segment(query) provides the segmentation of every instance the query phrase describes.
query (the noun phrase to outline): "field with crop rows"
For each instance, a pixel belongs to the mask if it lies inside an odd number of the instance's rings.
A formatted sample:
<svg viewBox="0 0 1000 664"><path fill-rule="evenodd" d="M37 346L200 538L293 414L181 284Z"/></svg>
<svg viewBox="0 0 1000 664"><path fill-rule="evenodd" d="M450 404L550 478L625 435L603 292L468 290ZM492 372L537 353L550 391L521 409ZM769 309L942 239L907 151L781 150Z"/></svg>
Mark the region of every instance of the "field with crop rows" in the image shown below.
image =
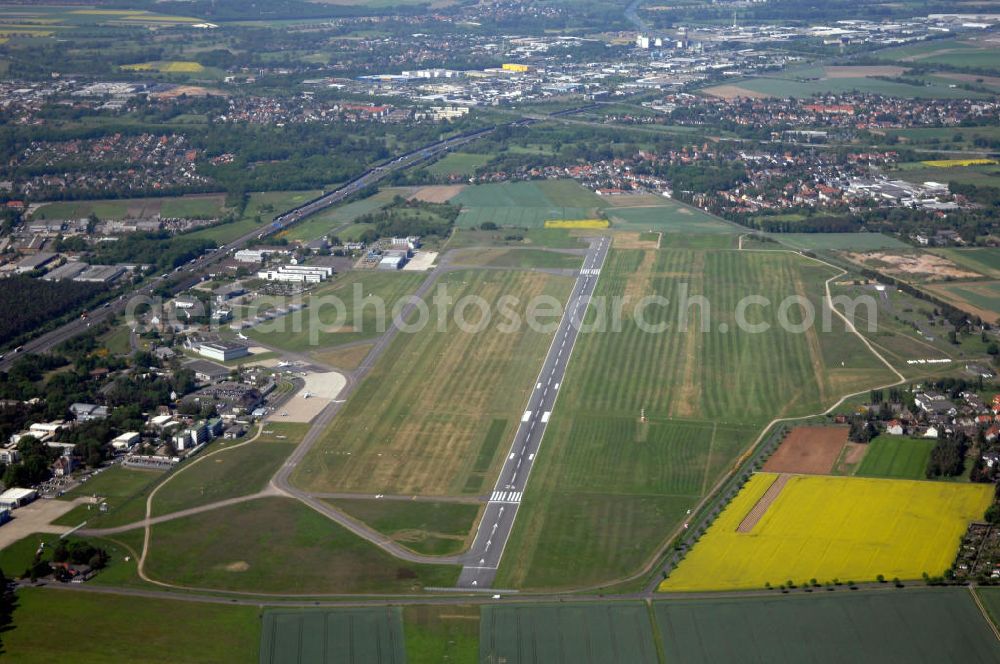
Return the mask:
<svg viewBox="0 0 1000 664"><path fill-rule="evenodd" d="M502 226L529 228L542 228L546 220L593 218L598 210L604 208L606 204L600 197L571 180L551 180L539 182L521 182L477 185L465 188L449 202L464 206L456 225L463 228L476 227L487 221Z"/></svg>
<svg viewBox="0 0 1000 664"><path fill-rule="evenodd" d="M490 305L492 319L482 332L474 329L482 321L477 306L461 310L473 329L460 330L455 318L455 305L448 306L443 319L437 306L431 307L428 322L419 332L401 334L378 365L355 392L322 440L311 450L291 478L297 485L312 491L349 491L436 495L478 493L491 482L499 450L509 442L552 336L519 324L512 333L499 330L498 300L503 296L516 296L520 302L513 307L522 317L529 300L535 295L548 295L563 303L568 296L573 279L549 274L499 271L460 271L447 274L439 281L455 304L467 295L480 296Z"/></svg>
<svg viewBox="0 0 1000 664"><path fill-rule="evenodd" d="M855 594L841 586L836 592L808 596L702 600L653 603L666 662L705 663L734 661L792 664L807 661L817 664L870 661L905 664L913 662L996 662L1000 657L1000 645L965 588L907 590L903 592Z"/></svg>
<svg viewBox="0 0 1000 664"><path fill-rule="evenodd" d="M919 579L925 573L937 577L953 562L960 538L970 521L980 519L993 496L991 486L902 480L811 476L792 476L750 532L737 532L737 528L778 476L770 473L755 474L690 552L659 588L664 591L722 590L763 588L768 582L776 587L789 580L801 586L816 578L821 584L837 580L872 582L880 574L886 578Z"/></svg>
<svg viewBox="0 0 1000 664"><path fill-rule="evenodd" d="M859 476L906 479L925 479L929 457L936 440L916 439L899 436L880 435L869 442L866 454L855 474Z"/></svg>
<svg viewBox="0 0 1000 664"><path fill-rule="evenodd" d="M596 295L627 298L633 304L652 293L669 298L669 305L648 308L645 316L650 324L670 323L668 329L646 332L627 314L619 332L583 333L576 347L497 581L501 587L581 585L611 579L637 569L724 473L771 417L817 412L844 394L887 382L890 375L855 337L835 324L830 332L786 332L777 325L775 305L757 311L750 322L772 324L764 333L742 332L735 326L734 311L740 298L755 293L776 302L796 293L819 305L823 281L834 273L829 268L788 253L616 250L609 256ZM686 328L680 326L678 284L687 284L689 295L703 295L710 304L709 328L702 333L697 305L690 309Z"/></svg>
<svg viewBox="0 0 1000 664"><path fill-rule="evenodd" d="M311 610L273 609L265 612L262 619L261 664L310 664L314 662L326 662L349 664L404 664L406 660L400 608L386 608Z"/></svg>
<svg viewBox="0 0 1000 664"><path fill-rule="evenodd" d="M628 662L632 664L654 664L658 659L648 612L644 603L632 602L609 604L580 604L553 606L484 606L481 611L480 648L479 662Z"/></svg>

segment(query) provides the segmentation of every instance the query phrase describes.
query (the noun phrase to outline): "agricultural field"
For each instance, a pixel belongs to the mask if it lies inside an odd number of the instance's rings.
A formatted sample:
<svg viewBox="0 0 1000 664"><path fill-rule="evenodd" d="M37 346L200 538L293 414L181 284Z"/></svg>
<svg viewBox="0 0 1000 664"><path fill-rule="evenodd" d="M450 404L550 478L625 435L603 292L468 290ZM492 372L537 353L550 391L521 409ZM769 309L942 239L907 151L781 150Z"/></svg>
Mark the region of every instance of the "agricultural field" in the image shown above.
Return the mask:
<svg viewBox="0 0 1000 664"><path fill-rule="evenodd" d="M966 588L908 589L903 592L853 593L842 586L832 593L818 590L809 596L697 600L654 603L655 618L663 645L664 661L689 663L737 661L789 664L807 661L818 663L871 661L905 664L912 662L994 662L1000 659L1000 645Z"/></svg>
<svg viewBox="0 0 1000 664"><path fill-rule="evenodd" d="M450 257L450 264L489 267L502 267L524 269L562 269L575 270L581 267L584 258L581 254L563 253L531 248L477 248L478 249L457 249Z"/></svg>
<svg viewBox="0 0 1000 664"><path fill-rule="evenodd" d="M985 281L940 283L926 286L927 290L955 306L980 317L985 321L992 322L1000 321L1000 280Z"/></svg>
<svg viewBox="0 0 1000 664"><path fill-rule="evenodd" d="M776 325L773 307L761 314L773 326L764 334L735 331L733 316L737 301L750 292L777 301L796 292L819 305L824 280L833 275L832 269L789 253L680 251L668 250L615 250L608 256L596 295L625 297L634 304L639 298L656 293L672 301L647 313L649 323L670 323L671 327L658 333L646 333L627 315L620 332L582 333L574 353L496 583L500 587L556 587L597 583L635 572L731 466L770 418L815 413L833 404L841 395L890 382L891 375L856 338L835 324L830 332L785 333ZM679 326L678 283L688 283L690 295L703 295L711 304L709 330L700 334L697 307L692 308L686 329Z"/></svg>
<svg viewBox="0 0 1000 664"><path fill-rule="evenodd" d="M795 249L813 251L872 251L882 249L910 249L909 245L889 236L877 233L781 233L779 234L766 234L766 236Z"/></svg>
<svg viewBox="0 0 1000 664"><path fill-rule="evenodd" d="M868 442L868 449L855 474L859 476L917 480L925 479L929 458L936 441L923 439L915 439L899 436L880 435Z"/></svg>
<svg viewBox="0 0 1000 664"><path fill-rule="evenodd" d="M120 68L127 71L148 72L149 71L161 73L199 73L205 70L203 66L197 62L191 61L152 61L148 62L126 65L124 65Z"/></svg>
<svg viewBox="0 0 1000 664"><path fill-rule="evenodd" d="M571 180L548 180L540 181L488 184L466 187L449 202L464 207L455 224L461 228L473 228L490 221L500 226L527 228L542 228L546 220L592 218L607 205L600 197Z"/></svg>
<svg viewBox="0 0 1000 664"><path fill-rule="evenodd" d="M271 609L264 612L262 620L261 657L260 664L309 664L315 662L343 663L402 664L406 662L400 609L388 607L322 610Z"/></svg>
<svg viewBox="0 0 1000 664"><path fill-rule="evenodd" d="M935 576L942 574L954 560L960 538L970 521L981 518L994 493L991 486L880 479L783 475L760 473L754 475L680 564L660 586L660 591L671 592L710 590L762 589L768 582L775 587L789 580L801 585L815 578L822 584L837 580L872 582L878 575L906 580L919 579L925 573Z"/></svg>
<svg viewBox="0 0 1000 664"><path fill-rule="evenodd" d="M258 608L162 599L61 591L45 588L20 588L17 593L17 607L14 612L12 626L5 627L3 635L3 651L22 664L46 664L62 660L83 664L101 664L111 661L135 661L169 664L178 662L239 664L258 661L260 641L260 621ZM59 625L59 638L53 638L53 625Z"/></svg>
<svg viewBox="0 0 1000 664"><path fill-rule="evenodd" d="M148 218L158 216L165 218L181 218L204 219L217 218L223 213L224 199L223 195L205 194L174 197L98 200L45 203L32 212L32 219L82 219L94 213L100 220L116 220L128 218Z"/></svg>
<svg viewBox="0 0 1000 664"><path fill-rule="evenodd" d="M427 586L446 587L454 585L460 570L454 566L414 565L394 558L294 499L274 497L258 499L154 525L145 571L154 579L186 586L226 590L314 595L336 593L409 593Z"/></svg>
<svg viewBox="0 0 1000 664"><path fill-rule="evenodd" d="M458 553L464 550L470 533L479 517L480 505L475 503L438 502L385 500L332 499L326 501L335 507L416 552L431 555L441 555Z"/></svg>
<svg viewBox="0 0 1000 664"><path fill-rule="evenodd" d="M980 273L992 279L1000 279L1000 248L992 247L976 247L974 248L935 248L932 253L939 254L951 261L966 268Z"/></svg>
<svg viewBox="0 0 1000 664"><path fill-rule="evenodd" d="M529 247L549 249L585 249L584 238L593 235L593 232L570 231L563 229L552 229L538 228L514 231L507 229L491 231L458 228L453 231L447 245L448 249L492 247Z"/></svg>
<svg viewBox="0 0 1000 664"><path fill-rule="evenodd" d="M607 211L613 226L617 230L647 231L652 230L666 233L691 234L730 234L739 232L738 227L698 209L673 200L663 198L659 205L627 208L616 207ZM676 242L678 238L667 238L666 243Z"/></svg>
<svg viewBox="0 0 1000 664"><path fill-rule="evenodd" d="M877 56L880 60L904 63L932 64L1000 70L997 64L1000 51L995 43L983 38L973 37L936 40L907 45L897 48L879 51Z"/></svg>
<svg viewBox="0 0 1000 664"><path fill-rule="evenodd" d="M243 215L233 222L191 232L184 237L212 240L220 244L228 242L257 229L262 229L277 216L286 211L318 196L320 192L315 190L289 191L257 192L251 193ZM259 216L260 222L256 221Z"/></svg>
<svg viewBox="0 0 1000 664"><path fill-rule="evenodd" d="M354 394L319 443L310 452L292 475L293 483L313 492L334 491L435 495L478 494L491 481L498 454L513 432L551 338L549 333L534 332L522 324L513 332L497 329L503 321L497 306L500 296L516 296L520 302L512 307L522 318L529 299L544 294L564 303L572 285L572 278L538 273L497 271L459 271L446 274L438 283L453 301L442 313L438 306L431 306L427 323L419 332L401 334ZM490 304L492 319L483 331L461 330L456 322L454 304L467 295L477 295ZM484 321L477 307L461 311L467 321L475 327Z"/></svg>
<svg viewBox="0 0 1000 664"><path fill-rule="evenodd" d="M480 610L478 606L450 605L421 605L403 607L403 622L407 664L440 664L445 662L459 664L473 664L478 663L480 623Z"/></svg>
<svg viewBox="0 0 1000 664"><path fill-rule="evenodd" d="M484 605L481 610L479 662L628 662L632 664L653 664L659 661L647 607L639 602L622 603L512 606Z"/></svg>
<svg viewBox="0 0 1000 664"><path fill-rule="evenodd" d="M775 452L768 459L762 469L766 472L779 472L809 474L827 474L832 471L848 440L848 427L814 426L812 427L796 427L791 430Z"/></svg>
<svg viewBox="0 0 1000 664"><path fill-rule="evenodd" d="M905 162L897 165L897 169L887 173L888 176L919 184L930 181L942 183L956 182L962 184L969 185L995 187L1000 186L1000 166L983 165L979 166L955 167L932 167L920 162Z"/></svg>
<svg viewBox="0 0 1000 664"><path fill-rule="evenodd" d="M975 140L980 139L993 140L1000 139L1000 127L987 125L983 126L957 127L922 127L886 130L886 135L899 138L901 144L919 146L925 146L943 150L976 149ZM957 77L964 75L958 74L952 74ZM973 80L980 77L971 76ZM994 79L999 83L1000 79Z"/></svg>
<svg viewBox="0 0 1000 664"><path fill-rule="evenodd" d="M189 462L158 491L153 501L153 515L158 516L226 499L258 492L265 486L307 431L307 424L266 423L262 435L252 443L221 441L214 443L198 457Z"/></svg>
<svg viewBox="0 0 1000 664"><path fill-rule="evenodd" d="M858 92L876 93L898 98L941 98L945 99L986 97L983 93L950 87L947 82L932 78L922 79L924 85L915 85L894 81L882 80L874 76L894 75L889 71L878 72L884 68L874 67L867 75L847 76L831 76L817 67L803 70L793 69L778 73L744 79L722 86L711 87L701 90L705 94L727 98L742 97L752 98L769 97L782 97L805 98L820 94Z"/></svg>
<svg viewBox="0 0 1000 664"><path fill-rule="evenodd" d="M376 211L391 203L396 196L406 196L412 191L408 188L396 187L382 189L372 196L333 207L313 215L278 233L276 238L284 238L290 241L310 241L328 235L337 229L353 223L357 218ZM341 232L341 238L347 237Z"/></svg>
<svg viewBox="0 0 1000 664"><path fill-rule="evenodd" d="M492 155L456 152L449 152L446 156L427 168L430 173L438 178L453 175L472 176L479 167L484 165L491 159Z"/></svg>
<svg viewBox="0 0 1000 664"><path fill-rule="evenodd" d="M384 272L372 271L351 271L319 286L302 298L305 308L261 324L245 331L246 336L267 345L293 352L320 352L331 347L372 338L384 331L391 323L391 313L400 301L413 293L425 279L425 274L413 272Z"/></svg>

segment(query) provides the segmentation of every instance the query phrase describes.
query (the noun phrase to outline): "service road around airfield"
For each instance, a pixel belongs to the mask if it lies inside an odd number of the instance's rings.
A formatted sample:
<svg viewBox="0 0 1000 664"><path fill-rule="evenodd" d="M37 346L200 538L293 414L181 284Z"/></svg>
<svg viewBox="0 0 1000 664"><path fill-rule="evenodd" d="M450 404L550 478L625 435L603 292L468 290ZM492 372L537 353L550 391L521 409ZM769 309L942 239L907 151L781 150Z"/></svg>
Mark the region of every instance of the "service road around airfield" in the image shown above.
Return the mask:
<svg viewBox="0 0 1000 664"><path fill-rule="evenodd" d="M593 239L560 322L524 411L513 441L481 519L473 544L462 558L464 565L457 583L457 587L471 589L488 589L493 582L514 523L535 460L558 395L568 362L577 339L581 323L594 292L611 243L609 235Z"/></svg>

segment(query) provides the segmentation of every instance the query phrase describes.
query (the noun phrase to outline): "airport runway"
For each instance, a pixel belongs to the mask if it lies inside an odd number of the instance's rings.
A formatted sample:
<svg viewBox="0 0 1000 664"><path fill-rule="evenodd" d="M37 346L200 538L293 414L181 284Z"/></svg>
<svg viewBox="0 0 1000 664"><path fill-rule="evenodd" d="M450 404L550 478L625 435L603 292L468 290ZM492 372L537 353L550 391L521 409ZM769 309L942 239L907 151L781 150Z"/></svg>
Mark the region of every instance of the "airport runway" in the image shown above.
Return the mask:
<svg viewBox="0 0 1000 664"><path fill-rule="evenodd" d="M474 541L468 552L461 557L464 564L457 587L483 590L491 587L512 530L522 497L555 403L580 329L579 325L593 294L611 243L610 237L600 237L593 240L541 369L493 491L487 504Z"/></svg>

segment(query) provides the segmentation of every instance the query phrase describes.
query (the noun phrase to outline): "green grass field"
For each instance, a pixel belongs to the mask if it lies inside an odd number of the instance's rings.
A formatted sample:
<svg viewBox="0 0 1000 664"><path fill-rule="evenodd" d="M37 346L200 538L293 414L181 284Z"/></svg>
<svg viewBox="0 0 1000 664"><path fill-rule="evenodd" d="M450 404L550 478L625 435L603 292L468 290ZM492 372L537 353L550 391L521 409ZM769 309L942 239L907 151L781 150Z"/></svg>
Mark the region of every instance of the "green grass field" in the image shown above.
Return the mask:
<svg viewBox="0 0 1000 664"><path fill-rule="evenodd" d="M447 244L448 249L495 247L527 247L553 249L584 249L585 245L581 240L580 231L572 231L565 229L532 228L525 231L519 230L502 229L495 231L483 231L456 227Z"/></svg>
<svg viewBox="0 0 1000 664"><path fill-rule="evenodd" d="M273 609L265 611L262 619L261 664L310 664L316 662L328 662L334 664L370 663L375 664L405 664L404 638L399 607L322 610Z"/></svg>
<svg viewBox="0 0 1000 664"><path fill-rule="evenodd" d="M904 64L912 62L920 64L938 64L1000 71L997 61L1000 51L994 44L981 39L954 38L950 39L933 40L879 51L877 57L881 60Z"/></svg>
<svg viewBox="0 0 1000 664"><path fill-rule="evenodd" d="M446 156L428 167L428 171L433 175L439 177L454 175L472 176L478 168L484 165L491 159L492 155L456 152L449 152Z"/></svg>
<svg viewBox="0 0 1000 664"><path fill-rule="evenodd" d="M991 621L995 626L1000 627L1000 588L982 587L978 587L975 591L980 600L983 604Z"/></svg>
<svg viewBox="0 0 1000 664"><path fill-rule="evenodd" d="M659 662L647 605L637 602L624 603L515 606L484 605L481 611L479 662L627 662L631 664L653 664Z"/></svg>
<svg viewBox="0 0 1000 664"><path fill-rule="evenodd" d="M984 321L993 322L1000 321L1000 280L986 281L955 282L934 284L926 288L933 293L943 298L948 302L964 310L982 317Z"/></svg>
<svg viewBox="0 0 1000 664"><path fill-rule="evenodd" d="M128 218L147 218L158 215L165 218L214 218L222 214L224 199L223 195L192 195L175 197L123 199L62 202L44 204L32 214L32 219L81 219L93 214L103 220L114 220Z"/></svg>
<svg viewBox="0 0 1000 664"><path fill-rule="evenodd" d="M332 499L327 502L360 521L416 552L432 555L457 553L464 550L466 541L477 519L480 509L478 504L438 502L403 502L395 500L362 500Z"/></svg>
<svg viewBox="0 0 1000 664"><path fill-rule="evenodd" d="M406 657L408 664L477 664L479 651L480 611L479 606L450 605L444 606L408 606L403 608L403 623L406 647Z"/></svg>
<svg viewBox="0 0 1000 664"><path fill-rule="evenodd" d="M717 233L724 234L737 233L739 229L735 226L698 209L673 200L663 199L662 204L651 207L617 208L607 211L614 229L644 231L653 230L668 233L691 234L702 234ZM677 238L664 238L665 245L680 240Z"/></svg>
<svg viewBox="0 0 1000 664"><path fill-rule="evenodd" d="M210 240L220 244L228 242L257 229L263 230L273 219L283 212L318 196L320 192L315 190L307 191L280 191L251 193L243 214L237 221L191 232L183 237ZM259 215L261 222L259 224L256 219Z"/></svg>
<svg viewBox="0 0 1000 664"><path fill-rule="evenodd" d="M373 270L347 272L322 285L303 297L304 309L264 323L244 332L249 338L285 350L296 352L320 352L331 347L374 337L383 332L391 323L390 313L401 299L413 293L425 278L425 274L417 272L386 272ZM387 312L384 316L379 312L383 308Z"/></svg>
<svg viewBox="0 0 1000 664"><path fill-rule="evenodd" d="M899 169L890 173L891 176L911 182L920 183L931 181L944 183L955 182L980 186L1000 187L1000 166L992 165L984 165L941 167L930 166L920 162L899 164Z"/></svg>
<svg viewBox="0 0 1000 664"><path fill-rule="evenodd" d="M908 245L894 238L878 233L778 233L767 235L777 241L795 249L814 251L836 250L867 251L882 249L909 249ZM770 248L780 248L775 246Z"/></svg>
<svg viewBox="0 0 1000 664"><path fill-rule="evenodd" d="M12 628L3 632L3 650L15 661L24 664L46 664L62 660L83 664L103 664L108 662L193 663L226 663L241 664L258 661L260 640L260 621L258 608L252 607L227 606L197 602L59 591L45 588L23 588L18 590ZM59 638L54 638L53 625L58 625Z"/></svg>
<svg viewBox="0 0 1000 664"><path fill-rule="evenodd" d="M294 499L286 498L263 498L155 525L152 530L152 541L145 572L155 579L188 586L254 592L275 592L297 594L358 593L407 593L427 586L442 587L453 586L459 573L459 567L412 565L392 557Z"/></svg>
<svg viewBox="0 0 1000 664"><path fill-rule="evenodd" d="M995 662L1000 660L1000 645L965 588L927 589L858 594L841 587L834 592L818 590L807 596L704 600L653 603L667 662L771 662L777 664L809 661L814 663L861 661L898 662Z"/></svg>
<svg viewBox="0 0 1000 664"><path fill-rule="evenodd" d="M442 276L435 291L443 286L452 303L441 318L439 306L430 307L427 324L418 332L401 334L351 397L328 431L295 470L291 481L306 490L436 495L479 494L491 482L500 451L512 435L551 338L550 333L533 332L528 325L520 325L512 332L498 328L505 320L497 306L502 295L520 298L512 307L522 317L531 297L544 294L564 303L573 279L534 272L480 271L452 272ZM474 331L482 321L478 307L463 308L461 314L473 329L460 330L453 305L468 295L480 296L492 307L491 319L483 331Z"/></svg>
<svg viewBox="0 0 1000 664"><path fill-rule="evenodd" d="M458 250L451 258L451 264L462 265L493 267L559 269L577 270L582 266L583 255L562 253L530 248L496 248L480 249Z"/></svg>
<svg viewBox="0 0 1000 664"><path fill-rule="evenodd" d="M76 526L86 520L91 527L99 527L124 524L141 518L144 514L144 500L136 500L136 496L143 495L164 476L163 472L126 468L118 464L105 470L65 494L62 499L73 499L84 496L99 496L105 498L109 510L105 513L99 512L97 506L78 505L55 521L56 525Z"/></svg>
<svg viewBox="0 0 1000 664"><path fill-rule="evenodd" d="M226 449L243 441L220 441L211 445L203 454L214 453L203 460L194 459L185 468L158 491L153 502L153 515L158 516L230 498L254 493L264 488L272 476L289 455L308 429L308 424L266 423L264 427L265 433L255 441L231 450Z"/></svg>
<svg viewBox="0 0 1000 664"><path fill-rule="evenodd" d="M960 335L961 345L950 344L945 325L929 323L934 307L926 302L901 291L888 291L885 296L877 298L878 305L875 314L875 320L871 321L865 307L857 307L855 314L855 322L858 328L907 378L918 379L936 372L949 371L948 365L908 365L907 360L926 358L950 357L958 361L965 359L981 358L985 351L985 346L978 335ZM874 295L871 287L852 284L852 277L846 277L831 289L835 297L845 295L851 299ZM868 329L872 322L876 328L873 332ZM922 327L923 333L914 327L919 323Z"/></svg>
<svg viewBox="0 0 1000 664"><path fill-rule="evenodd" d="M491 221L500 226L528 228L542 228L545 220L560 219L582 219L593 218L607 205L600 197L571 180L548 180L540 181L487 184L467 187L449 202L464 206L456 223L459 228L472 228Z"/></svg>
<svg viewBox="0 0 1000 664"><path fill-rule="evenodd" d="M649 323L669 323L672 327L659 333L646 333L627 315L620 332L584 333L578 341L527 492L497 580L498 587L559 587L609 581L635 571L725 472L763 425L773 417L819 412L845 393L888 382L890 375L855 337L834 324L831 331L784 332L776 323L776 304L754 315L752 322L771 322L767 333L738 332L733 314L740 299L754 293L777 303L788 295L800 294L818 307L823 281L834 273L829 268L788 253L616 250L608 257L596 294L629 298L630 303L653 293L669 298L670 305L646 312ZM703 294L711 308L708 332L700 333L698 307L690 308L688 327L680 329L678 285L687 282L690 295ZM649 422L638 421L643 410ZM731 331L719 331L721 322Z"/></svg>
<svg viewBox="0 0 1000 664"><path fill-rule="evenodd" d="M925 479L927 466L931 451L935 444L935 440L913 439L899 436L879 435L871 441L865 456L855 474L861 476L901 479Z"/></svg>
<svg viewBox="0 0 1000 664"><path fill-rule="evenodd" d="M981 273L991 278L996 279L1000 278L1000 248L992 247L977 247L975 248L935 248L932 253L939 254L959 265Z"/></svg>
<svg viewBox="0 0 1000 664"><path fill-rule="evenodd" d="M793 79L794 72L789 71L786 78L779 75L757 77L742 80L732 83L740 88L768 96L802 98L828 93L866 92L901 98L940 98L944 99L977 98L986 97L983 93L949 87L948 83L934 79L926 79L926 84L920 86L865 77L835 78L811 78L805 77L800 80Z"/></svg>
<svg viewBox="0 0 1000 664"><path fill-rule="evenodd" d="M308 241L322 237L366 214L376 211L389 204L397 195L404 196L408 195L410 189L390 187L382 189L375 195L348 203L330 208L307 218L288 229L277 234L277 238L286 238L291 241L299 240ZM337 231L342 239L349 239L346 232Z"/></svg>

